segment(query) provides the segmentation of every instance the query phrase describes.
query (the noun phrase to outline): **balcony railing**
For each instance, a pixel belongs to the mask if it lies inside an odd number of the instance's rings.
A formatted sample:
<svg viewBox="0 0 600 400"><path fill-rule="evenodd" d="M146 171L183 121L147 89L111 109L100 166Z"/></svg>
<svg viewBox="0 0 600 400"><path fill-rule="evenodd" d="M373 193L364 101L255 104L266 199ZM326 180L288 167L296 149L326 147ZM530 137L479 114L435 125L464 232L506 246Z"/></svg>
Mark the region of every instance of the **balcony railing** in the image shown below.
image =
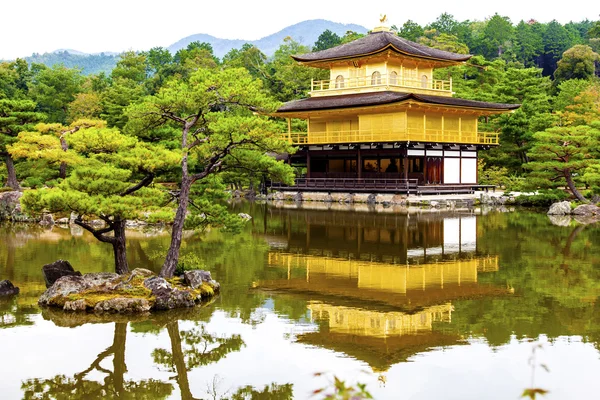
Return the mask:
<svg viewBox="0 0 600 400"><path fill-rule="evenodd" d="M380 130L358 130L315 132L295 132L287 133L283 135L290 143L299 145L320 144L366 143L381 142L396 142L401 141L446 143L499 145L499 134L494 132L482 132L428 129L423 130L411 129L404 131Z"/></svg>
<svg viewBox="0 0 600 400"><path fill-rule="evenodd" d="M431 91L440 94L452 95L452 80L439 80L407 78L391 75L382 75L379 77L374 77L370 76L364 77L346 78L342 81L336 80L320 80L311 82L311 93L314 95L336 94L334 92L344 93L349 92L356 92L366 88L371 89L379 88L388 90L405 91L408 89L417 89L417 91Z"/></svg>

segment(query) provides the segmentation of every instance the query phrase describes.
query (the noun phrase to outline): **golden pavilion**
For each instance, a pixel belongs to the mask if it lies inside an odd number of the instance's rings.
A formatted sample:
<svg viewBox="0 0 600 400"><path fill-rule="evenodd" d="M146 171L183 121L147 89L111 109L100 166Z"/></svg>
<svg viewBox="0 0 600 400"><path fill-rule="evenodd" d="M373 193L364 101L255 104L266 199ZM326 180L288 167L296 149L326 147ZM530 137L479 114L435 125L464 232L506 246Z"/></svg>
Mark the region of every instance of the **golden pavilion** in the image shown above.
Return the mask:
<svg viewBox="0 0 600 400"><path fill-rule="evenodd" d="M317 187L330 190L377 191L401 192L418 187L450 185L457 189L470 189L478 183L477 164L478 152L499 144L498 132L483 132L478 129L479 120L491 115L510 112L520 105L483 102L453 97L452 80L434 79L434 69L464 64L471 56L434 49L399 37L388 28L382 25L360 39L328 49L292 57L300 64L331 71L328 80L312 81L310 97L286 103L274 114L288 120L287 139L299 148L291 158L291 164L305 168L305 176L297 180L295 190L306 190ZM292 132L292 119L306 120L306 132Z"/></svg>

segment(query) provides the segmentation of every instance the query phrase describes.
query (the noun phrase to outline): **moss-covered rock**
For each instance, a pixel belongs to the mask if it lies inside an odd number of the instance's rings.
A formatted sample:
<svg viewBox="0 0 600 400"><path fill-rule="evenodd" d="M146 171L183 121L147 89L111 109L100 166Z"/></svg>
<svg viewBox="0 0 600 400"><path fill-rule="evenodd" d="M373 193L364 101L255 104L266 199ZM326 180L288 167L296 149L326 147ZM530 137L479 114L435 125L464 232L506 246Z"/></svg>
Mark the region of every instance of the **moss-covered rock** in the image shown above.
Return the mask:
<svg viewBox="0 0 600 400"><path fill-rule="evenodd" d="M39 305L61 308L66 311L86 311L116 313L143 313L153 310L166 310L180 308L192 307L215 296L219 290L219 284L210 278L210 273L199 271L197 275L208 276L208 281L195 282L194 286L189 285L189 281L179 277L168 280L154 275L151 271L144 269L137 269L128 274L120 275L109 273L93 273L80 276L65 276L57 280L39 299Z"/></svg>

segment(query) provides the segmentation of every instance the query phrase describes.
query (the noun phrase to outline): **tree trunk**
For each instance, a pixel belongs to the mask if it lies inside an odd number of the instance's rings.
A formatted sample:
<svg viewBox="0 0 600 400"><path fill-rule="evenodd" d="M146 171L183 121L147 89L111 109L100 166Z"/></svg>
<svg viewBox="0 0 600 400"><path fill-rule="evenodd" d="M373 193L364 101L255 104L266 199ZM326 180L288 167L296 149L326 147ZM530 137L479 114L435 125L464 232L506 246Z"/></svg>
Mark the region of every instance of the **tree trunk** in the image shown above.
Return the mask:
<svg viewBox="0 0 600 400"><path fill-rule="evenodd" d="M62 180L66 178L66 173L67 165L65 162L61 162L59 170L59 176ZM60 141L62 150L65 152L68 150L68 144L65 138L63 133L60 137Z"/></svg>
<svg viewBox="0 0 600 400"><path fill-rule="evenodd" d="M64 179L66 178L66 172L67 166L65 162L61 162L59 169L59 178Z"/></svg>
<svg viewBox="0 0 600 400"><path fill-rule="evenodd" d="M187 400L194 399L189 385L188 372L182 347L182 343L177 320L174 321L167 324L167 329L171 343L171 348L173 359L173 363L176 369L177 375L177 381L181 394L182 400Z"/></svg>
<svg viewBox="0 0 600 400"><path fill-rule="evenodd" d="M584 203L588 203L588 201L577 189L572 177L570 169L565 169L563 172L568 186L573 195L580 201Z"/></svg>
<svg viewBox="0 0 600 400"><path fill-rule="evenodd" d="M166 278L172 278L176 269L179 257L181 242L182 244L183 229L189 201L189 195L191 184L189 177L185 176L182 180L181 187L181 191L179 195L179 203L172 228L171 243L164 263L159 276Z"/></svg>
<svg viewBox="0 0 600 400"><path fill-rule="evenodd" d="M114 223L114 240L112 241L115 263L115 272L120 275L128 273L129 271L126 254L125 226L125 220L116 219Z"/></svg>
<svg viewBox="0 0 600 400"><path fill-rule="evenodd" d="M124 376L127 371L127 367L125 363L125 350L127 330L127 323L120 322L122 323L115 323L115 327L113 345L114 354L113 363L113 382L116 395L117 398L121 398L125 395L124 384Z"/></svg>
<svg viewBox="0 0 600 400"><path fill-rule="evenodd" d="M13 160L10 154L5 154L5 161L7 169L8 177L6 184L6 186L7 186L15 190L20 190L20 186L17 179L14 165Z"/></svg>

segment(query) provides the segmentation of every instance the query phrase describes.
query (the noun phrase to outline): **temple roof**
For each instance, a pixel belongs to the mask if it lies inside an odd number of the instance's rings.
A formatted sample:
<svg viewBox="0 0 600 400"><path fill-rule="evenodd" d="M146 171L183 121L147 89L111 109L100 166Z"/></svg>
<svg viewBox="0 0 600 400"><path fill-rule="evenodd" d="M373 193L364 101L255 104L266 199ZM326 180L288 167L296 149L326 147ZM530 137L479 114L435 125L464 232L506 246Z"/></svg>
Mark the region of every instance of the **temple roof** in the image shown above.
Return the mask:
<svg viewBox="0 0 600 400"><path fill-rule="evenodd" d="M417 102L449 106L474 108L494 110L513 110L519 108L520 104L513 104L493 103L441 96L424 95L420 94L389 91L381 91L379 92L373 92L354 94L312 97L293 101L286 103L278 109L276 113L281 113L305 111L313 111L344 108L348 108L381 105L399 103L412 100Z"/></svg>
<svg viewBox="0 0 600 400"><path fill-rule="evenodd" d="M364 37L329 49L300 55L292 56L296 61L309 63L318 61L348 59L366 55L375 54L390 49L400 53L420 58L432 59L455 62L461 62L470 59L472 55L459 54L436 49L404 39L391 32L372 32Z"/></svg>

